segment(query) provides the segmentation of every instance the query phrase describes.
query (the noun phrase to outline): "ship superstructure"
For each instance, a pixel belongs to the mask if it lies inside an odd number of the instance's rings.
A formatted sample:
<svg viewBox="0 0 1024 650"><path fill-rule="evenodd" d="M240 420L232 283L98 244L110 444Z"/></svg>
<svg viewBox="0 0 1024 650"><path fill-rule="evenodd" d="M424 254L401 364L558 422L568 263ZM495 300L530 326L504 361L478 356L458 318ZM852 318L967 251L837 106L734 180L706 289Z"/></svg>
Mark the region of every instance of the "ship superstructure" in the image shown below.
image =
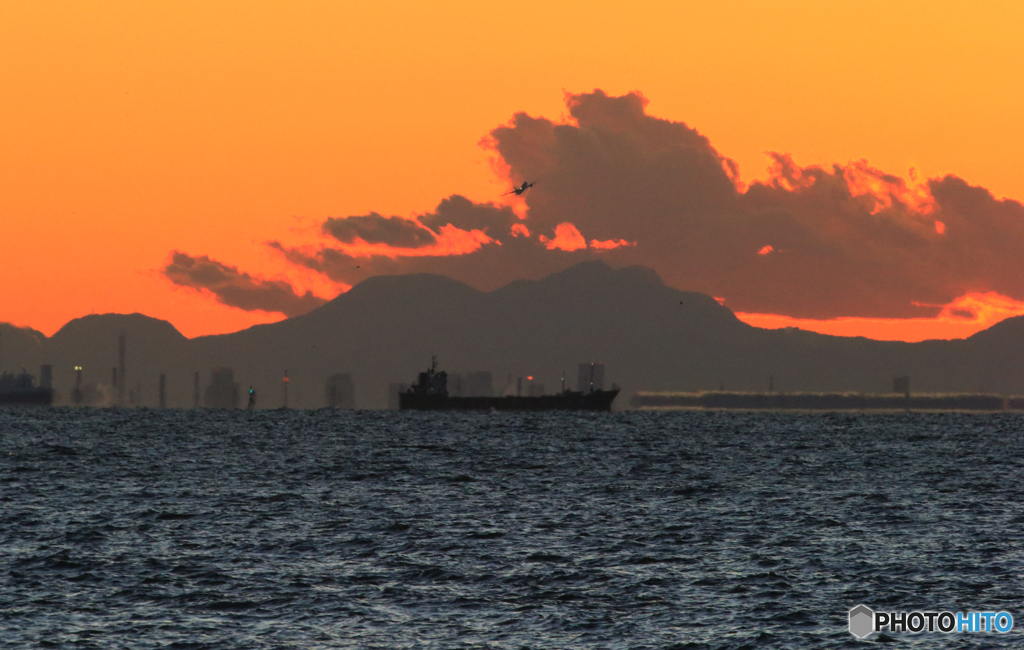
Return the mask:
<svg viewBox="0 0 1024 650"><path fill-rule="evenodd" d="M419 373L417 382L404 392L399 394L399 408L403 410L544 410L609 411L619 389L613 386L611 390L567 391L549 395L511 395L495 397L454 397L449 395L447 384L448 376L445 371L438 371L436 356L429 367L425 372Z"/></svg>

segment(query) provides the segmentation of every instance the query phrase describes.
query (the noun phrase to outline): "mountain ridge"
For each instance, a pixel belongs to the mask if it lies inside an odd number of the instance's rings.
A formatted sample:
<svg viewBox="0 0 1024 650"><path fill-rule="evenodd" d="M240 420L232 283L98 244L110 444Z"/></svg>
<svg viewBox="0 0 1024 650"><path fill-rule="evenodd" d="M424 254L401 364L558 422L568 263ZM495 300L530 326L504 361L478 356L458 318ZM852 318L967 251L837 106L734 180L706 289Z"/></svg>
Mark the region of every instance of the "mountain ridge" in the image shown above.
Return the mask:
<svg viewBox="0 0 1024 650"><path fill-rule="evenodd" d="M445 276L427 274L373 277L307 314L230 333L185 339L170 323L138 314L93 315L70 321L61 330L18 353L34 372L39 363L53 363L55 388L64 396L70 392L73 365L83 366L88 380L106 384L117 361L117 335L124 328L128 347L127 384L138 393L137 403L155 405L157 375L166 374L170 406L192 406L195 371L205 387L213 367L232 367L243 387L256 386L262 407L281 405L281 375L288 369L291 406L322 407L325 378L340 372L353 374L359 407L384 407L388 383L409 382L435 353L449 372L491 371L496 390L511 376L534 376L551 388L559 386L563 373L570 379L578 362L604 361L610 381L617 381L628 393L638 390L766 390L770 382L778 390L819 390L888 391L894 376L911 375L914 391L969 391L1024 392L1024 318L1006 321L966 339L909 343L823 335L796 329L766 330L749 326L710 296L667 287L654 271L641 267L614 268L593 260L536 280L520 280L485 293Z"/></svg>

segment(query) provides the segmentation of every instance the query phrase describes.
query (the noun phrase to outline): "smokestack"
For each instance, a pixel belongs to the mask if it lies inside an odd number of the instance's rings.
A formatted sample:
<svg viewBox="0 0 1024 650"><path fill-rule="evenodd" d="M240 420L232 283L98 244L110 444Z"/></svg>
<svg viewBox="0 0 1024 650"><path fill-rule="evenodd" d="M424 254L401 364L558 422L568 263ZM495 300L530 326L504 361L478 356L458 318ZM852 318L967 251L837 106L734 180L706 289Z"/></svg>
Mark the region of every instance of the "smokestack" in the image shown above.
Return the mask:
<svg viewBox="0 0 1024 650"><path fill-rule="evenodd" d="M126 382L125 367L126 345L126 334L124 329L122 328L119 335L118 344L118 371L117 376L118 406L125 406L125 390Z"/></svg>
<svg viewBox="0 0 1024 650"><path fill-rule="evenodd" d="M283 381L283 407L287 409L288 407L288 390L289 380L287 368L284 372Z"/></svg>
<svg viewBox="0 0 1024 650"><path fill-rule="evenodd" d="M164 409L166 408L166 374L160 374L159 379L159 408Z"/></svg>
<svg viewBox="0 0 1024 650"><path fill-rule="evenodd" d="M74 369L76 374L75 383L75 387L72 396L73 401L76 405L80 405L83 400L83 396L81 388L82 382L82 366L75 366Z"/></svg>
<svg viewBox="0 0 1024 650"><path fill-rule="evenodd" d="M200 373L196 370L194 377L194 404L193 408L198 409L200 405Z"/></svg>

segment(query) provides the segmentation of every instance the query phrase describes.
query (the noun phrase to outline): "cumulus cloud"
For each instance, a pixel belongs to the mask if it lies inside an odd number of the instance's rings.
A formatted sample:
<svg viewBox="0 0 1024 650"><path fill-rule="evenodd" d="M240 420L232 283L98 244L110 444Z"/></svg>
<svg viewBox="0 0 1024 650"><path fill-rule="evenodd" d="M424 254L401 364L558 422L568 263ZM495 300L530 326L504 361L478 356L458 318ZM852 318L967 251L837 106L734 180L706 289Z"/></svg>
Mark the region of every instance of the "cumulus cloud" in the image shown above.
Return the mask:
<svg viewBox="0 0 1024 650"><path fill-rule="evenodd" d="M325 303L325 299L316 296L309 291L299 296L288 282L265 280L257 278L204 256L195 257L175 251L170 262L163 270L164 275L172 282L177 285L211 292L219 302L248 311L257 310L281 313L289 317L304 314Z"/></svg>
<svg viewBox="0 0 1024 650"><path fill-rule="evenodd" d="M423 272L443 273L487 291L517 278L536 278L598 255L613 265L645 265L654 268L669 285L715 296L735 311L823 319L847 316L894 318L934 316L958 297L987 291L1024 301L1024 276L1018 254L1024 247L1024 205L999 198L954 176L925 180L895 176L860 160L832 166L801 165L785 154L771 153L768 179L743 185L735 162L716 150L708 139L686 124L647 115L645 98L637 92L613 98L600 91L567 96L568 117L560 122L519 113L484 139L513 183L536 182L518 201L525 202L524 221L509 206L474 202L457 194L442 200L433 212L407 218L375 214L326 219L322 230L335 239L329 246L294 247L271 243L288 261L348 285L372 275Z"/></svg>
<svg viewBox="0 0 1024 650"><path fill-rule="evenodd" d="M571 223L563 222L554 227L554 237L550 238L544 235L539 235L539 240L547 249L552 250L557 249L565 251L575 251L587 248L586 240L575 226Z"/></svg>
<svg viewBox="0 0 1024 650"><path fill-rule="evenodd" d="M744 188L738 183L735 163L715 150L707 138L685 124L646 115L644 98L636 92L616 98L597 92L567 97L571 122L561 123L517 113L509 124L491 131L490 144L507 165L512 177L539 181L527 196L529 228L550 230L567 221L589 239L637 241L637 246L618 251L627 261L652 266L671 285L723 297L734 310L819 318L843 316L909 317L933 314L956 297L971 291L995 291L1019 299L1024 298L1024 279L1017 253L1024 245L1024 208L1017 201L997 200L990 193L953 176L921 182L908 181L859 161L827 167L797 165L789 156L773 153L770 179Z"/></svg>

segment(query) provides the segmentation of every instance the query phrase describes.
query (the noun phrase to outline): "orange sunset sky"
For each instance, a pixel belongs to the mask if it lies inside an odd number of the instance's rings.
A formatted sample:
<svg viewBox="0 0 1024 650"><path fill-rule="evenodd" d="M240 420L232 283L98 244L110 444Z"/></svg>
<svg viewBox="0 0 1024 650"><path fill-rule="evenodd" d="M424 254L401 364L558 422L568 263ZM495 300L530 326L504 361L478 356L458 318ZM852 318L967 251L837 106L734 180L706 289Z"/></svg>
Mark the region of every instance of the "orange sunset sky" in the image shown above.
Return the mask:
<svg viewBox="0 0 1024 650"><path fill-rule="evenodd" d="M714 294L751 324L901 340L963 337L1024 310L1024 209L1015 201L1024 199L1024 2L515 2L132 2L73 3L41 1L0 3L0 320L51 334L70 319L93 313L138 312L170 321L187 336L222 333L286 317L259 298L273 294L293 314L333 297L361 278L328 266L331 250L399 273L406 256L477 255L481 266L501 244L487 228L443 222L445 210L512 209L534 251L503 259L491 281L534 276L585 255L617 265L648 262L671 286ZM199 268L224 275L236 292L204 288ZM389 240L376 229L436 213L429 231L426 216ZM500 196L522 179L538 183L521 198ZM646 169L619 189L623 170ZM369 216L358 229L346 216Z"/></svg>

